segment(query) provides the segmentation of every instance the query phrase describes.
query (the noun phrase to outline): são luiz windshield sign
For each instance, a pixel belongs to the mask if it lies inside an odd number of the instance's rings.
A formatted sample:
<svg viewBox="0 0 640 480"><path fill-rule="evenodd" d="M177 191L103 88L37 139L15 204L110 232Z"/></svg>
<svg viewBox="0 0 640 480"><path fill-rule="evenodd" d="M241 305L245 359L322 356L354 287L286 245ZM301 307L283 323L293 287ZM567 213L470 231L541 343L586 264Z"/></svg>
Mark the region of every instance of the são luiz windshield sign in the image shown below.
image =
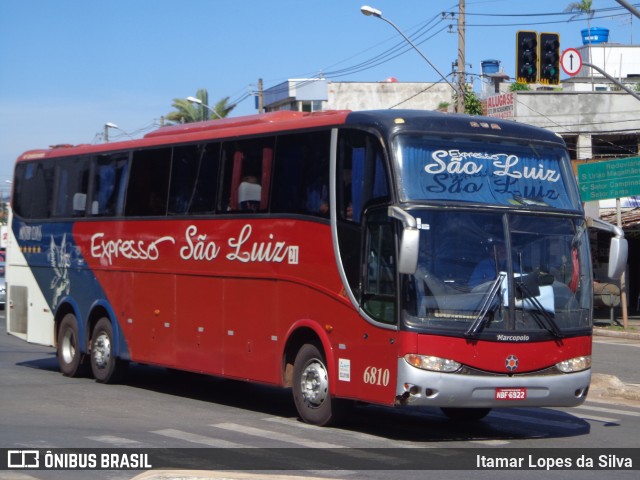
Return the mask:
<svg viewBox="0 0 640 480"><path fill-rule="evenodd" d="M585 201L592 201L626 197L640 195L640 156L631 158L582 164L578 165L578 177L581 199Z"/></svg>

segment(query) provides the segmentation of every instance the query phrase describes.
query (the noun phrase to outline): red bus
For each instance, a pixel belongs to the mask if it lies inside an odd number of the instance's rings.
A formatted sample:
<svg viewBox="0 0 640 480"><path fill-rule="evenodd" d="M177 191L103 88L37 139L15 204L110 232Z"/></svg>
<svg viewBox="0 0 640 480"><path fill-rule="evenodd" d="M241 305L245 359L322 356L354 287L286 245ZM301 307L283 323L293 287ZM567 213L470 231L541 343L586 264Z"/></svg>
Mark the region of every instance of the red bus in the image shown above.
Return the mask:
<svg viewBox="0 0 640 480"><path fill-rule="evenodd" d="M8 258L8 332L30 342L56 346L61 372L70 377L91 373L99 383L117 382L130 361L291 388L301 419L321 426L338 420L352 401L391 405L439 406L451 418L481 419L492 407L573 406L585 401L590 381L592 318L592 278L587 225L564 141L553 133L514 122L425 111L389 111L279 112L161 128L137 140L99 145L60 146L23 153L15 167ZM609 273L616 277L626 261L626 241L619 229L600 222L599 227L613 232Z"/></svg>

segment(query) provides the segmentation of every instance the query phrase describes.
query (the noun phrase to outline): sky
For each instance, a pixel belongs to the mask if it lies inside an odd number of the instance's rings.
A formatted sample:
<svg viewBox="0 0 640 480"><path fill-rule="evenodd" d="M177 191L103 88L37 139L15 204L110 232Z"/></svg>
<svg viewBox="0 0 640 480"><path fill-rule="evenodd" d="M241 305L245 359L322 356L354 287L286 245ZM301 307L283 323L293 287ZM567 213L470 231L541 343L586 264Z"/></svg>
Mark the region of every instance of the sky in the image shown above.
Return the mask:
<svg viewBox="0 0 640 480"><path fill-rule="evenodd" d="M172 99L194 95L199 88L208 89L210 105L225 97L237 105L230 116L256 114L254 97L260 77L268 89L288 79L324 76L327 80L377 82L394 76L400 82L440 81L439 74L404 41L392 26L377 18L361 15L360 6L370 4L401 29L445 76L449 74L458 55L457 15L458 0L37 0L0 0L0 194L9 189L15 159L24 151L59 144L101 143L105 122L119 126L109 129L110 141L137 138L159 126L160 118L172 111ZM506 75L515 76L515 34L519 29L561 33L561 50L582 45L581 30L587 27L586 17L563 13L570 0L466 0L466 72L479 92L482 60L498 59ZM610 28L610 42L628 44L640 42L640 20L627 12L614 0L593 0L595 14L590 26Z"/></svg>

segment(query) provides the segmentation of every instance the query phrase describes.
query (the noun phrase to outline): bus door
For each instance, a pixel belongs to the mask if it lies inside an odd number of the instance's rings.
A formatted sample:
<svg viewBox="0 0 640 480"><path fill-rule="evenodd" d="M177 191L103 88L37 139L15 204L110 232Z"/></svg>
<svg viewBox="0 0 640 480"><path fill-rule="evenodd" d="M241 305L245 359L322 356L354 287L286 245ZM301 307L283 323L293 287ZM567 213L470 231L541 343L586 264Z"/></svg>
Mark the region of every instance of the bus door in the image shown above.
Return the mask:
<svg viewBox="0 0 640 480"><path fill-rule="evenodd" d="M366 316L366 321L360 322L359 335L355 340L358 352L353 361L352 369L357 376L356 383L363 399L380 403L393 404L396 392L398 346L397 315L397 289L396 252L393 220L388 217L386 207L381 207L365 214L361 282L359 298L361 312Z"/></svg>
<svg viewBox="0 0 640 480"><path fill-rule="evenodd" d="M337 238L344 285L352 302L361 314L358 321L350 325L345 335L348 339L344 351L338 351L337 366L339 395L385 404L393 404L396 392L397 363L398 351L395 233L395 220L388 217L389 184L383 147L378 138L372 133L354 129L342 129L338 134L334 189Z"/></svg>

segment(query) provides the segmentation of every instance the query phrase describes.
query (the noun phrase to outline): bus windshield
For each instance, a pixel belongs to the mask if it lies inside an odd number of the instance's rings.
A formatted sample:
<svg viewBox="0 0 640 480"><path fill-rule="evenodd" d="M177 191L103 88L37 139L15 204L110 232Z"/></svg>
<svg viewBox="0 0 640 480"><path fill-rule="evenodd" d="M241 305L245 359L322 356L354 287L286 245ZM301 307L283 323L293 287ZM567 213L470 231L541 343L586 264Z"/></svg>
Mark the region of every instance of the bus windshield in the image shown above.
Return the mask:
<svg viewBox="0 0 640 480"><path fill-rule="evenodd" d="M575 210L579 208L577 194L571 187L569 163L565 152L560 148L537 144L518 144L503 142L474 141L454 138L437 138L416 134L401 134L396 137L394 145L395 156L401 172L400 197L403 202L422 201L471 202L492 205L536 207Z"/></svg>
<svg viewBox="0 0 640 480"><path fill-rule="evenodd" d="M416 274L405 276L403 314L406 327L414 329L472 337L488 333L499 334L514 332L560 337L590 328L590 261L584 220L509 213L484 213L472 211L420 209L411 211L421 226L419 259Z"/></svg>

